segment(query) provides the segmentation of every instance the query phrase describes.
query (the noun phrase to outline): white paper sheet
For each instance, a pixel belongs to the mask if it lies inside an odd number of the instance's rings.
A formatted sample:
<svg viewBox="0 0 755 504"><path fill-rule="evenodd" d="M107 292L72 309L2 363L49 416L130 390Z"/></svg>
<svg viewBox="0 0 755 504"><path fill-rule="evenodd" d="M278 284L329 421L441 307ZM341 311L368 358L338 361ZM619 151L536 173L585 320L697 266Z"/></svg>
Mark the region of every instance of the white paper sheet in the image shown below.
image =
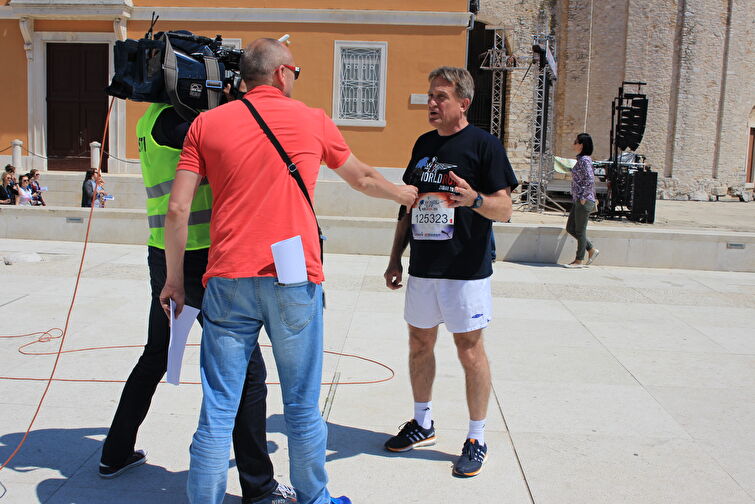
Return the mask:
<svg viewBox="0 0 755 504"><path fill-rule="evenodd" d="M168 353L167 376L167 382L175 385L179 385L182 361L188 335L200 310L185 304L182 311L178 318L174 317L175 303L171 299L170 324L170 340Z"/></svg>
<svg viewBox="0 0 755 504"><path fill-rule="evenodd" d="M307 281L307 276L306 265L300 234L293 237L276 243L271 245L278 281L279 283L288 284L300 283Z"/></svg>

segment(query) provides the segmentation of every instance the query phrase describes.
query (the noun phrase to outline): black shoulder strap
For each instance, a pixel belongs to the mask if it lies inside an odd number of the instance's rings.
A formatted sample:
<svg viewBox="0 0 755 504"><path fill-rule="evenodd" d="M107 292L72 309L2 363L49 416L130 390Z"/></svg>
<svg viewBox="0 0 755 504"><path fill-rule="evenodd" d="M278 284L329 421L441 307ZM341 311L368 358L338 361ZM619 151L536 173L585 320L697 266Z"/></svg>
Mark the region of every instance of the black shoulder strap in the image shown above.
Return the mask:
<svg viewBox="0 0 755 504"><path fill-rule="evenodd" d="M295 164L290 158L281 145L269 127L263 119L255 107L245 98L240 99L246 106L275 148L286 165L290 175L293 177L310 206L316 221L319 236L321 253L321 262L323 259L323 243L324 237L322 232L311 200L305 184Z"/></svg>

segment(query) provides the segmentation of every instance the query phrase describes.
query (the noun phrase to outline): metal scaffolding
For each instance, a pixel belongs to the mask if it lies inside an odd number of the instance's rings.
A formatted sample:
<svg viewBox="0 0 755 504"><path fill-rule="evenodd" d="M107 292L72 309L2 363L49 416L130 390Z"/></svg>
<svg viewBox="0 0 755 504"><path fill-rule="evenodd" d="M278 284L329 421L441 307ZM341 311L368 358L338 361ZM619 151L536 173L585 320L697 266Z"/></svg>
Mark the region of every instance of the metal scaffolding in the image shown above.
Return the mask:
<svg viewBox="0 0 755 504"><path fill-rule="evenodd" d="M554 36L542 34L533 35L533 47L543 48L538 57L517 57L507 54L505 46L504 29L500 27L487 27L494 32L493 47L486 51L480 69L492 71L492 88L490 133L498 138L502 138L504 95L504 71L530 70L534 63L539 63L533 91L533 109L530 171L527 190L522 199L527 210L541 212L547 208L565 211L562 207L547 196L547 185L553 174L552 138L553 110L552 106L554 93L551 81L555 79L555 62L552 58ZM529 63L528 67L517 65L524 62ZM546 63L546 54L550 61Z"/></svg>
<svg viewBox="0 0 755 504"><path fill-rule="evenodd" d="M492 87L490 133L498 138L501 138L503 117L504 89L504 76L503 71L509 69L506 65L508 60L504 44L504 30L500 27L490 27L494 32L494 38L493 47L487 51L484 57L480 68L484 70L488 70L492 71Z"/></svg>
<svg viewBox="0 0 755 504"><path fill-rule="evenodd" d="M547 186L554 173L552 147L553 104L554 88L551 83L555 78L555 63L552 59L553 36L542 34L533 35L533 48L542 48L536 61L539 69L533 88L533 108L530 170L525 201L525 207L528 211L539 212L549 209L560 211L566 210L547 195ZM546 55L552 61L545 61Z"/></svg>

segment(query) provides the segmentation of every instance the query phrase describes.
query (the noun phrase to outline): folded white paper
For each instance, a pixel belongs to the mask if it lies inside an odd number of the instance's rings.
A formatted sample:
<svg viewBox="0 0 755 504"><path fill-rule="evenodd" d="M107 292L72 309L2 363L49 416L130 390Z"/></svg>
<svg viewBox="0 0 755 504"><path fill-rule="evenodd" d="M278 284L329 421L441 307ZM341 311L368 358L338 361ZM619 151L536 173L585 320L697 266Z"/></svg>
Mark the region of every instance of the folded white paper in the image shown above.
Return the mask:
<svg viewBox="0 0 755 504"><path fill-rule="evenodd" d="M200 310L185 304L182 311L178 318L174 317L175 304L172 299L170 302L171 309L170 314L170 340L168 352L167 377L167 382L175 385L179 384L183 356L188 335Z"/></svg>
<svg viewBox="0 0 755 504"><path fill-rule="evenodd" d="M272 244L271 247L279 284L280 283L289 284L299 283L307 281L307 276L306 265L300 234L291 238Z"/></svg>

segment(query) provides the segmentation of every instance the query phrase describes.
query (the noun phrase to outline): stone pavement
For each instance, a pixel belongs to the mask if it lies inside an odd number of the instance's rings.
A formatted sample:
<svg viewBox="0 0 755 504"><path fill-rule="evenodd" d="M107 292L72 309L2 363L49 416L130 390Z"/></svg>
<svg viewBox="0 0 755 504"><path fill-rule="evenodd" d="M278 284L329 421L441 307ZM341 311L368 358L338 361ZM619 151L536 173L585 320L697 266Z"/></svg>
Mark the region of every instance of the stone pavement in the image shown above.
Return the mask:
<svg viewBox="0 0 755 504"><path fill-rule="evenodd" d="M493 281L495 319L485 334L495 387L488 418L489 463L480 477L466 480L451 478L451 466L461 448L467 425L463 377L450 336L442 330L437 349L438 369L434 405L439 444L400 455L385 453L381 443L413 414L407 368L406 330L402 318L403 294L383 288L384 256L326 255L326 350L349 355L326 354L323 381L339 381L339 386L323 386L322 406L330 427L328 465L333 493L349 495L356 504L481 502L514 504L621 503L753 503L755 490L755 274L594 266L584 270L568 270L552 265L496 263ZM137 445L149 451L148 464L107 482L95 474L102 442L123 384L54 381L37 421L22 451L0 474L0 504L184 503L189 441L196 423L201 391L197 385L160 385ZM145 248L141 246L91 244L65 349L139 344L144 342L148 301ZM37 252L44 261L0 266L2 334L25 333L63 326L82 244L66 242L2 240L0 254ZM45 385L42 381L0 380L0 462L4 461L22 437ZM124 380L140 351L134 348L62 354L57 378L93 380ZM55 357L22 355L16 349L31 338L0 339L0 376L46 378ZM269 386L269 446L280 480L287 481L287 451L278 386ZM198 349L191 347L184 358L183 380L198 381ZM396 371L392 380L368 386L349 383L389 378L386 368L350 355L374 359ZM230 469L227 503L240 503L237 475ZM26 351L52 351L57 343L41 343ZM190 341L199 342L200 333L195 328ZM270 381L275 381L275 369L270 365Z"/></svg>

